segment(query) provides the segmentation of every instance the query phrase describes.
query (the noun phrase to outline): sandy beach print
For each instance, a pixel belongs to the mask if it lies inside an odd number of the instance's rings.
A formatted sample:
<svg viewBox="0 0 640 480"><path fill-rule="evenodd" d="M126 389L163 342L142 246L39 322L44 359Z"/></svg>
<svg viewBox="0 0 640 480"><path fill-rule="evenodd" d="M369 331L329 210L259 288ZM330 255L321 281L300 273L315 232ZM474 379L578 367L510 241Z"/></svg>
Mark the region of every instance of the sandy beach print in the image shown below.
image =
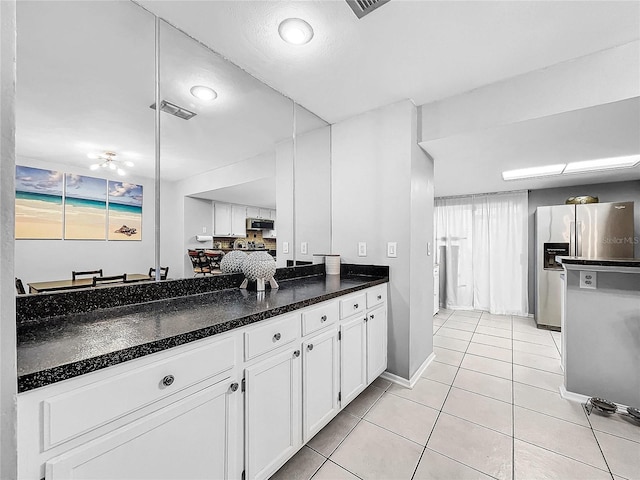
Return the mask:
<svg viewBox="0 0 640 480"><path fill-rule="evenodd" d="M108 240L142 240L142 186L123 182L109 181L109 202L108 213L109 217L108 236Z"/></svg>
<svg viewBox="0 0 640 480"><path fill-rule="evenodd" d="M16 165L15 239L62 239L63 229L63 207L62 196L63 174L59 172Z"/></svg>
<svg viewBox="0 0 640 480"><path fill-rule="evenodd" d="M106 234L107 206L106 202L107 192L107 180L102 179L66 173L65 190L65 231L64 238L68 240L105 240Z"/></svg>

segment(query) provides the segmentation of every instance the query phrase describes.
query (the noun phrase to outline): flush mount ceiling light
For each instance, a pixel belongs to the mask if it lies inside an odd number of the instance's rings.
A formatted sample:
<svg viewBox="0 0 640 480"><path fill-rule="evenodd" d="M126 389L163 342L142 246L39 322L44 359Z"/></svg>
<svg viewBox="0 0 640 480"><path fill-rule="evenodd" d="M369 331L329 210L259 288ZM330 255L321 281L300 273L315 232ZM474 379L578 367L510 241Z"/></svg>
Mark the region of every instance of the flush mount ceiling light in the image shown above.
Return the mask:
<svg viewBox="0 0 640 480"><path fill-rule="evenodd" d="M123 165L128 167L132 167L134 166L133 162L129 161L121 161L114 159L117 155L115 152L108 151L99 154L93 153L88 154L88 157L92 159L103 160L99 163L92 164L89 168L92 170L97 170L101 168L107 168L115 171L122 176L126 175L126 171L120 167Z"/></svg>
<svg viewBox="0 0 640 480"><path fill-rule="evenodd" d="M195 97L202 100L207 101L211 101L217 98L218 94L214 90L209 87L200 85L196 85L190 89L190 93Z"/></svg>
<svg viewBox="0 0 640 480"><path fill-rule="evenodd" d="M281 22L278 28L278 32L281 38L287 43L295 45L303 45L309 42L313 37L314 33L310 24L303 20L298 18L288 18Z"/></svg>
<svg viewBox="0 0 640 480"><path fill-rule="evenodd" d="M562 173L565 168L566 164L557 164L555 165L551 165L506 171L502 172L502 176L505 181L548 176L558 175Z"/></svg>
<svg viewBox="0 0 640 480"><path fill-rule="evenodd" d="M565 174L590 172L595 171L600 171L612 169L631 168L639 164L640 164L640 155L631 155L633 156L628 156L591 160L586 161L572 162L568 164L563 173Z"/></svg>

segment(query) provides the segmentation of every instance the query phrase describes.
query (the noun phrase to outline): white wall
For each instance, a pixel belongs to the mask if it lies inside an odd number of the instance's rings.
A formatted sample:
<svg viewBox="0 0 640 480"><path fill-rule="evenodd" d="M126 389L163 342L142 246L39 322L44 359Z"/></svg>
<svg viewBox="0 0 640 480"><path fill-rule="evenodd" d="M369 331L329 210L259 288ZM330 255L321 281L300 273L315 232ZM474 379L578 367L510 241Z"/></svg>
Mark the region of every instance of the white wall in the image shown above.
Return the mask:
<svg viewBox="0 0 640 480"><path fill-rule="evenodd" d="M15 80L16 76L15 61L16 38L15 19L16 4L14 0L2 0L0 4L0 222L1 226L0 231L0 478L7 479L17 478L16 401L17 380L16 363L15 291L14 280L14 214L15 138Z"/></svg>
<svg viewBox="0 0 640 480"><path fill-rule="evenodd" d="M155 241L155 212L154 183L151 179L129 175L125 177L107 177L98 172L60 164L29 159L17 158L17 164L22 165L120 181L124 180L143 186L142 237L141 241L71 240L15 240L15 275L23 280L25 287L28 282L62 279L70 279L72 270L93 270L102 268L104 275L115 275L125 273L139 273L146 274L155 263L154 257Z"/></svg>
<svg viewBox="0 0 640 480"><path fill-rule="evenodd" d="M326 126L298 136L296 140L295 171L295 219L296 241L296 259L300 261L311 261L315 263L322 263L324 258L312 255L330 253L331 245L331 126ZM308 242L307 255L301 252L301 242Z"/></svg>
<svg viewBox="0 0 640 480"><path fill-rule="evenodd" d="M349 119L332 126L332 206L333 252L341 255L344 263L390 265L388 371L408 380L432 352L432 300L433 296L432 257L426 257L426 242L432 240L433 206L433 163L417 148L417 108L409 101L403 101ZM397 258L387 258L386 253L387 242L397 242ZM358 257L358 242L367 242L367 257Z"/></svg>

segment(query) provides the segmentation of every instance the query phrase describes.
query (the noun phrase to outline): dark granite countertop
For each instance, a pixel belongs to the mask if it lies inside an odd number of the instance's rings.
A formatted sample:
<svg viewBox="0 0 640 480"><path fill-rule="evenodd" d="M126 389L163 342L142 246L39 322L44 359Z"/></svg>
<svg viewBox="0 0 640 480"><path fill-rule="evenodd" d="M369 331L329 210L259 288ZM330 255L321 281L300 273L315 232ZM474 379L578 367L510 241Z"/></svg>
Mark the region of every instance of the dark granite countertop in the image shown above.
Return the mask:
<svg viewBox="0 0 640 480"><path fill-rule="evenodd" d="M18 326L18 391L23 392L87 373L240 327L388 281L387 276L343 275L339 277L317 275L281 281L279 289L262 293L235 288L138 304L106 308L88 312L52 317Z"/></svg>
<svg viewBox="0 0 640 480"><path fill-rule="evenodd" d="M599 259L592 259L580 257L558 256L556 258L560 263L574 265L608 266L615 267L635 267L640 268L640 258Z"/></svg>

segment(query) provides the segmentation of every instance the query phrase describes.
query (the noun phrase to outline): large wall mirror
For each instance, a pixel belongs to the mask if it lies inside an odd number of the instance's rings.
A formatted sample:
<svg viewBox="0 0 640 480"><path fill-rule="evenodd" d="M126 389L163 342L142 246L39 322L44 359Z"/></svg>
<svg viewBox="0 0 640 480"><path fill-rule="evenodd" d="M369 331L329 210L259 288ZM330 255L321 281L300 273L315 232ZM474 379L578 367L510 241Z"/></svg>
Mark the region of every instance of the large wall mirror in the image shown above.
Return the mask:
<svg viewBox="0 0 640 480"><path fill-rule="evenodd" d="M266 250L276 257L278 266L323 261L314 255L330 251L330 129L328 124L163 20L158 21L158 42L156 46L156 16L131 2L33 2L17 3L18 54L17 67L16 275L26 284L70 279L73 271L102 270L104 275L131 274L147 275L150 267L169 267L169 278L193 277L194 271L187 250ZM156 52L159 60L160 133L159 138L159 222L156 222L156 149L155 122ZM159 266L155 253L159 247Z"/></svg>

